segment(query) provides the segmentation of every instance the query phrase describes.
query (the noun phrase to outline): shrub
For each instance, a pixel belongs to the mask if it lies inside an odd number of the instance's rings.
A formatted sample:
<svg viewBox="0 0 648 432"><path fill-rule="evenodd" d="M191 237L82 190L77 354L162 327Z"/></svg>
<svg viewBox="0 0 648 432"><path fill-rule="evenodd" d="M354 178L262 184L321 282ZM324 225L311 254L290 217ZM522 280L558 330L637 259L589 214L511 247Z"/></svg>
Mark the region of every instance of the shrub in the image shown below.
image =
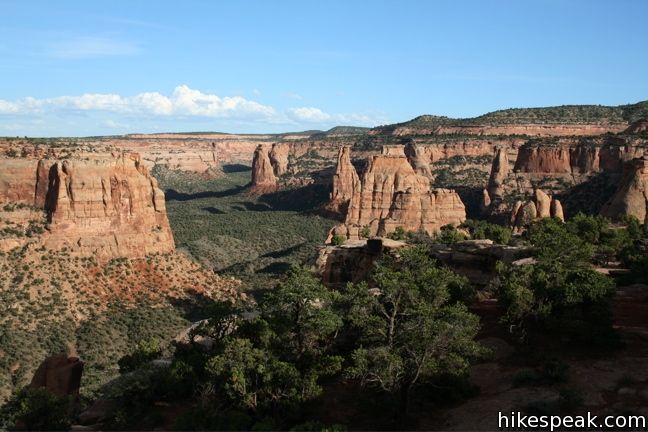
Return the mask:
<svg viewBox="0 0 648 432"><path fill-rule="evenodd" d="M7 429L17 427L29 430L68 430L71 424L70 407L71 409L69 398L56 396L44 388L25 388L13 395L0 411L0 418L4 425Z"/></svg>
<svg viewBox="0 0 648 432"><path fill-rule="evenodd" d="M332 245L336 246L340 246L344 244L346 240L346 239L344 236L340 235L334 235L331 241Z"/></svg>

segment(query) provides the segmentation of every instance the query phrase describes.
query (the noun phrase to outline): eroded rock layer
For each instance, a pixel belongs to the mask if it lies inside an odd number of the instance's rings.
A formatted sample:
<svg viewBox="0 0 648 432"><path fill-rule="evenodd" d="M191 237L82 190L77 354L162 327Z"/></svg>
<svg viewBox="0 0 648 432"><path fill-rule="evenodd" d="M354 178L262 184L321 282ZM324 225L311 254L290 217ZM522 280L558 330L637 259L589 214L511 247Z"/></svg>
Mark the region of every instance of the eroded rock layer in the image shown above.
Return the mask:
<svg viewBox="0 0 648 432"><path fill-rule="evenodd" d="M383 154L371 157L358 189L354 193L350 201L345 224L334 228L334 234L343 235L349 239L358 239L363 236L385 236L399 227L413 231L424 231L430 234L437 232L441 226L448 224L459 225L465 218L465 208L456 191L445 189L431 189L429 178L416 172L405 157L402 146L389 146L384 149Z"/></svg>
<svg viewBox="0 0 648 432"><path fill-rule="evenodd" d="M9 205L21 204L30 206L32 212L44 211L47 219L46 229L41 238L43 246L55 250L65 249L80 256L95 256L102 260L117 257L141 257L147 254L170 252L175 248L173 238L167 217L163 192L158 187L157 182L142 163L138 154L121 154L101 155L91 154L83 158L62 160L46 159L2 159L0 164L7 169L0 170L0 202ZM5 240L11 240L6 246L16 246L16 239L0 239L0 244Z"/></svg>
<svg viewBox="0 0 648 432"><path fill-rule="evenodd" d="M346 146L342 146L339 150L335 173L333 177L332 189L329 206L331 210L339 212L346 208L354 193L360 186L360 180L356 170L351 162L350 153L350 147Z"/></svg>
<svg viewBox="0 0 648 432"><path fill-rule="evenodd" d="M618 188L614 195L605 205L601 212L604 216L619 220L624 216L628 215L636 217L642 223L646 222L648 203L648 157L641 157L633 160L627 163L625 167L623 176Z"/></svg>
<svg viewBox="0 0 648 432"><path fill-rule="evenodd" d="M251 185L253 190L259 192L266 192L276 190L279 181L275 175L273 166L270 157L270 148L266 145L258 145L254 154L252 166L252 181Z"/></svg>

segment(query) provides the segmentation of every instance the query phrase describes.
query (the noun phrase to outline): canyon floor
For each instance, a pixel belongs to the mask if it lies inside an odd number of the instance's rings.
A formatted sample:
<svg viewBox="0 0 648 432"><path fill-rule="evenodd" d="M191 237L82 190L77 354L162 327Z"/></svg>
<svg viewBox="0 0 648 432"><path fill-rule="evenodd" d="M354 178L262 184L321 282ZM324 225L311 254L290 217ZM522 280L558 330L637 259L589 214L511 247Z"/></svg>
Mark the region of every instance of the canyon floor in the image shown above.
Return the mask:
<svg viewBox="0 0 648 432"><path fill-rule="evenodd" d="M314 210L328 198L328 191L324 188L312 187L298 190L299 197L289 190L261 196L250 195L246 187L250 178L250 168L243 165L225 165L222 176L210 179L187 173L157 169L155 173L166 196L169 219L178 249L185 251L198 261L222 275L233 276L244 281L243 289L252 292L273 286L277 277L283 274L294 263L301 263L315 258L318 247L336 221L318 215Z"/></svg>

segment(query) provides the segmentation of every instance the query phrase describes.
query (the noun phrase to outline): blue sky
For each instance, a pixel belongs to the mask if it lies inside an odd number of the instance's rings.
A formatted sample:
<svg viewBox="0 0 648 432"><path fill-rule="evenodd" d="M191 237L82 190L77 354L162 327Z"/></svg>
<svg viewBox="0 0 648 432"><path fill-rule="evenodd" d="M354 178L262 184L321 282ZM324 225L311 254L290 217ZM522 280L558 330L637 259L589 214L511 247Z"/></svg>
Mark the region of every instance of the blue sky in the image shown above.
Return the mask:
<svg viewBox="0 0 648 432"><path fill-rule="evenodd" d="M595 104L616 105L648 99L648 25L648 0L584 1L411 1L308 0L294 1L58 1L0 0L0 135L75 136L139 132L180 131L273 132L328 128L340 124L371 126L402 121L426 113L466 118L502 108L570 104Z"/></svg>

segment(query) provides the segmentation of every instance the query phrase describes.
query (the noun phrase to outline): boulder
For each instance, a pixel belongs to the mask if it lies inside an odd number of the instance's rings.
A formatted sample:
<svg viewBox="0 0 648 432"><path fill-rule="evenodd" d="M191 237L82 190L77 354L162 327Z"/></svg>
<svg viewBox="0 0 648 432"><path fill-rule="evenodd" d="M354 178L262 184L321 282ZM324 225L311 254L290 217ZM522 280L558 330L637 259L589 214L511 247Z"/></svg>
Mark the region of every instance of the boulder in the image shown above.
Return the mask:
<svg viewBox="0 0 648 432"><path fill-rule="evenodd" d="M78 395L83 371L84 367L84 363L74 354L67 354L61 353L46 358L36 370L29 386L33 388L45 388L52 393L58 396Z"/></svg>

